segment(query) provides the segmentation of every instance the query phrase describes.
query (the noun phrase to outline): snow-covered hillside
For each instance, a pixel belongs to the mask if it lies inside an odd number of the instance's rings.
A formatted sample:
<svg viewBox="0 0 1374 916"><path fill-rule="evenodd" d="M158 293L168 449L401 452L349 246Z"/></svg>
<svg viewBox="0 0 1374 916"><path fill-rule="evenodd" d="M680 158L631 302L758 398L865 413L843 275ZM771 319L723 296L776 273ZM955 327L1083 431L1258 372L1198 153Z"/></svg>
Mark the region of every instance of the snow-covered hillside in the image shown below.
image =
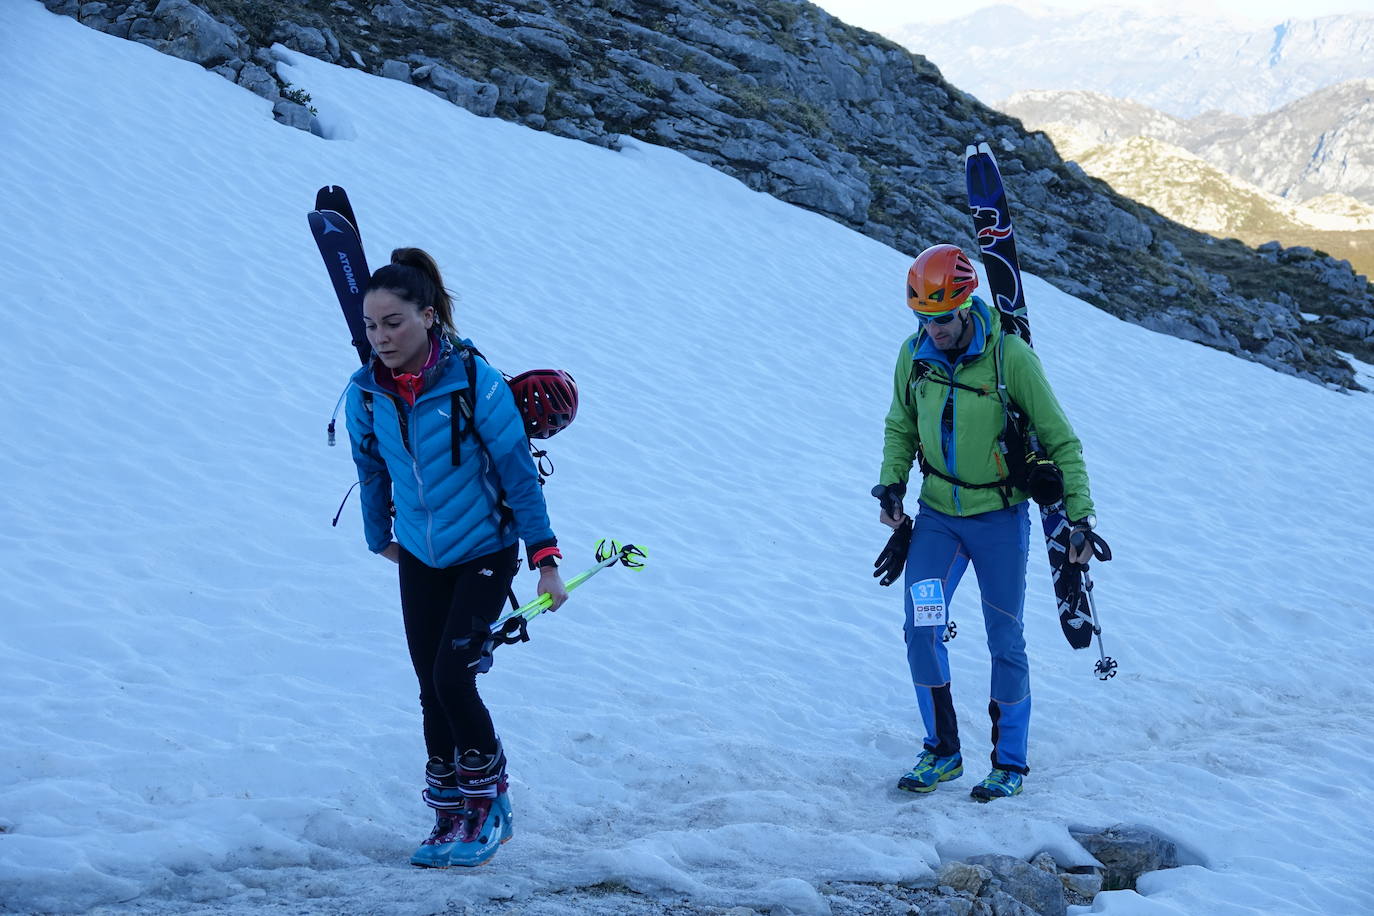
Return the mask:
<svg viewBox="0 0 1374 916"><path fill-rule="evenodd" d="M987 851L1083 860L1068 826L1142 823L1178 841L1187 863L1094 901L1106 914L1324 914L1374 911L1365 865L1374 834L1358 794L1374 750L1372 494L1359 475L1374 445L1374 397L1343 395L1113 318L1028 277L1037 346L1085 445L1102 527L1118 558L1097 572L1099 605L1121 676L1102 684L1060 636L1043 557L1032 556L1027 615L1036 707L1026 794L983 807L968 800L969 777L922 798L893 788L919 751L919 720L902 650L900 595L868 577L884 535L871 497L897 346L914 326L901 296L907 257L674 153L633 141L620 154L468 114L419 89L284 52L283 76L311 94L333 142L275 124L267 102L209 72L48 13L34 0L0 2L0 182L8 206L0 235L9 395L0 402L0 533L0 911L417 913L532 899L574 912L577 888L623 886L658 900L824 914L821 882L916 879L946 858ZM374 267L398 244L428 247L459 294L459 327L501 368L567 367L584 397L576 425L550 444L558 466L548 490L552 520L575 568L602 535L644 543L653 554L644 572L608 571L531 629L532 643L503 649L481 685L510 753L517 836L486 869L421 872L404 863L431 819L418 798L424 754L391 565L365 551L354 500L335 529L328 522L355 473L345 448L327 449L323 430L355 359L304 220L316 188L332 182L351 191ZM986 753L986 655L972 576L955 599L954 694L972 766Z"/></svg>

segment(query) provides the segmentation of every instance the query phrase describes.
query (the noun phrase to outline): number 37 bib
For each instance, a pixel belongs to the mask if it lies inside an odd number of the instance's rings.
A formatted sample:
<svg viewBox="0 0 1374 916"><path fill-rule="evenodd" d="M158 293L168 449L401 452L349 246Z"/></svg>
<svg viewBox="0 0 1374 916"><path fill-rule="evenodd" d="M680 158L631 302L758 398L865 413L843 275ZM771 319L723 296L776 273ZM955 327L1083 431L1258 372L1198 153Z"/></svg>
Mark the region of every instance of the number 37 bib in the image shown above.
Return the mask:
<svg viewBox="0 0 1374 916"><path fill-rule="evenodd" d="M917 627L930 626L943 626L947 621L947 610L944 597L942 581L938 577L914 582L910 588L910 592L913 603L913 625Z"/></svg>

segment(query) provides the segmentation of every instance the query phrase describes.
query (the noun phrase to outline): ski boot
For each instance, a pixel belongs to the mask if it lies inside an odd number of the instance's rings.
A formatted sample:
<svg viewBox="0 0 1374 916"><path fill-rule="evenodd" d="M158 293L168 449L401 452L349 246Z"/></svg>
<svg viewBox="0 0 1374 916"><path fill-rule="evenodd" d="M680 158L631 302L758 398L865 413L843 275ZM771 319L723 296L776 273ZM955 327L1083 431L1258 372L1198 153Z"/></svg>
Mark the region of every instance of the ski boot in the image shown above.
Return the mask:
<svg viewBox="0 0 1374 916"><path fill-rule="evenodd" d="M419 867L446 868L451 864L450 855L458 842L461 828L464 797L459 787L457 768L451 763L434 756L426 765L426 788L422 793L422 798L436 813L436 823L430 836L421 845L410 859L411 864Z"/></svg>
<svg viewBox="0 0 1374 916"><path fill-rule="evenodd" d="M997 768L993 768L989 775L971 790L970 796L980 802L985 803L994 799L1014 796L1022 793L1023 781L1023 775L1014 771Z"/></svg>
<svg viewBox="0 0 1374 916"><path fill-rule="evenodd" d="M474 749L466 751L458 761L457 784L463 796L463 807L460 812L456 843L449 852L449 864L470 867L486 864L513 835L512 813L508 795L505 755L498 741L496 754L482 754Z"/></svg>
<svg viewBox="0 0 1374 916"><path fill-rule="evenodd" d="M919 793L928 793L934 791L940 782L949 781L957 778L963 774L961 754L957 752L949 756L939 757L927 748L922 753L916 764L903 776L899 779L898 789Z"/></svg>

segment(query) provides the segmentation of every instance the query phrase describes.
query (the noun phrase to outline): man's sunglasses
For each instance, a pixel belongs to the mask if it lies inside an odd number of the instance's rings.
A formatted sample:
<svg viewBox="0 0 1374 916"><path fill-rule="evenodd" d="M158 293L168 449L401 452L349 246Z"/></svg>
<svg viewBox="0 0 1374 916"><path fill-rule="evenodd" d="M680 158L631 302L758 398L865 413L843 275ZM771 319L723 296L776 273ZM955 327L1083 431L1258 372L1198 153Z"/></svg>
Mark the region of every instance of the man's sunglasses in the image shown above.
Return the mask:
<svg viewBox="0 0 1374 916"><path fill-rule="evenodd" d="M951 323L964 309L956 309L955 311L949 312L939 316L929 317L922 315L917 316L922 325L933 324L942 326Z"/></svg>

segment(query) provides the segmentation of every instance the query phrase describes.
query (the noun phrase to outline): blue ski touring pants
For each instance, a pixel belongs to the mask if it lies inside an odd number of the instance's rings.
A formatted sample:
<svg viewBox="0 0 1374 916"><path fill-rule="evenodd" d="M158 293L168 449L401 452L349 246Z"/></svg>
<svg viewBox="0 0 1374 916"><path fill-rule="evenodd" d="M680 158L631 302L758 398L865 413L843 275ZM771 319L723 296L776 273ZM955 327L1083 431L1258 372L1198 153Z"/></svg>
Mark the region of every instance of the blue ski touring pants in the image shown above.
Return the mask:
<svg viewBox="0 0 1374 916"><path fill-rule="evenodd" d="M950 692L951 678L943 625L916 625L911 585L939 579L947 606L971 560L976 573L992 665L989 709L992 725L992 766L1025 774L1029 772L1027 761L1028 730L1031 707L1028 659L1022 624L1029 539L1028 503L967 517L949 516L922 504L916 517L905 570L905 639L909 665L926 734L923 746L941 757L960 751L957 722Z"/></svg>

